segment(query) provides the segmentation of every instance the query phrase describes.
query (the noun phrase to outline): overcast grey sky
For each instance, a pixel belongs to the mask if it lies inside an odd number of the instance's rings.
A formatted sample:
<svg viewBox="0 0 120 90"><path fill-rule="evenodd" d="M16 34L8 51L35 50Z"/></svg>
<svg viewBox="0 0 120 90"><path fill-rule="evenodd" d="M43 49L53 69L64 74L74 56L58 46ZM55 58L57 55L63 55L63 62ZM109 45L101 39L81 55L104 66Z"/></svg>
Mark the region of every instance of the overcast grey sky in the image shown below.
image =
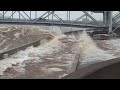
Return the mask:
<svg viewBox="0 0 120 90"><path fill-rule="evenodd" d="M71 20L74 20L84 14L82 11L71 11ZM68 19L67 18L67 12L65 11L56 11L55 13L59 16L64 20ZM97 20L102 20L103 19L103 15L100 13L93 13L92 16ZM41 16L42 14L46 12L47 11L38 11L37 13L37 17ZM8 11L6 14L6 16L11 16L12 12L13 11ZM34 19L35 17L35 11L30 12L32 13L31 17ZM14 15L14 18L18 18L19 16L20 15L16 12ZM113 11L113 15L117 13L117 11ZM31 13L28 11L24 11L28 14L29 14ZM27 19L27 17L24 13L20 12L26 17ZM3 12L1 11L0 11L1 14ZM91 12L88 13L91 14ZM56 19L55 16L54 19ZM50 17L51 17L51 16L50 15ZM22 17L21 16L21 18L22 18Z"/></svg>

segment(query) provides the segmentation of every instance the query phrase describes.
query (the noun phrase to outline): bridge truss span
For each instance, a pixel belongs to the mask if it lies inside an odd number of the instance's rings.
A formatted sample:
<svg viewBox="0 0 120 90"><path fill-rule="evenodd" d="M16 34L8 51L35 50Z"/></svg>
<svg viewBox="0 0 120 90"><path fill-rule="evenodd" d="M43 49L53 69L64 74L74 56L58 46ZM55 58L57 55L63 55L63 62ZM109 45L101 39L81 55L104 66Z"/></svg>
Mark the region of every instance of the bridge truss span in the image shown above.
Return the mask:
<svg viewBox="0 0 120 90"><path fill-rule="evenodd" d="M112 11L0 11L0 24L31 24L29 25L33 24L38 25L42 24L43 25L49 25L66 26L88 28L107 28L109 32L109 33L113 32L120 27L119 22L119 20L118 20L120 17L120 12L114 16L113 15ZM95 20L94 14L97 13L102 14L103 19L104 20L100 21L96 19ZM113 28L115 24L115 28L113 30ZM75 13L76 12L78 13Z"/></svg>

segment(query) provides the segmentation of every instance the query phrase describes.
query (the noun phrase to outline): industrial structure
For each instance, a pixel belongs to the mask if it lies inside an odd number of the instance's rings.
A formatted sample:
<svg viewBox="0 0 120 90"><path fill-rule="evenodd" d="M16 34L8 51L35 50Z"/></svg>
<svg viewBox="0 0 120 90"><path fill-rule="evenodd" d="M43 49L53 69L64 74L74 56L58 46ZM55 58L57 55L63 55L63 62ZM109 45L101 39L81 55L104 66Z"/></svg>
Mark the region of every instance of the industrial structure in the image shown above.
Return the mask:
<svg viewBox="0 0 120 90"><path fill-rule="evenodd" d="M29 13L26 13L26 11L0 11L1 12L0 15L0 22L1 26L3 24L24 25L35 25L54 26L59 26L61 30L61 27L71 27L82 28L86 28L89 30L94 30L94 32L92 32L92 36L94 34L107 34L107 37L113 37L115 32L120 30L120 14L119 10L118 13L115 15L113 15L113 11L82 11L80 11L84 14L80 16L73 20L72 18L71 20L71 11L66 11L66 20L63 20L60 16L55 13L57 11L46 11L41 15L37 12L39 11L34 11L34 17L32 14L33 11L29 11ZM79 60L80 58L80 54L79 50L75 50L76 52L74 53L75 55L73 63L71 63L72 68L70 68L70 74L62 78L65 79L70 79L68 78L77 79L82 79L93 78L95 75L97 79L98 78L102 78L106 75L107 75L105 78L108 76L111 78L120 78L120 71L118 67L117 70L114 64L120 62L120 59L111 59L105 62L104 61L100 62L90 65L77 69L78 68L78 64L80 64ZM28 47L32 45L35 47L39 46L41 41L43 40L32 40L34 41L23 45L0 53L0 60L2 60L6 58L5 55L8 57L16 53L21 50L25 50ZM94 13L101 13L103 16L103 20L102 22L95 19L92 15ZM69 50L71 47L75 42L71 42L68 40L69 43L65 45L70 45L66 47L65 47L63 51L61 52L65 52L66 55L66 50L68 50L67 53L73 51L75 51L71 49L71 51ZM66 33L73 33L77 32L74 30L70 30L70 31ZM109 65L114 65L110 67L112 67L112 71L111 68L105 69L103 68L106 68L106 66L111 66ZM9 16L5 15L9 12L11 12L11 15ZM18 18L15 18L14 16L17 12ZM100 70L101 69L107 70L106 71L104 71L102 70L96 73L96 71ZM51 58L48 55L48 60L49 62ZM107 71L111 72L110 73L109 75L106 74ZM77 29L78 33L81 29ZM61 44L61 47L63 47L63 44ZM63 40L63 42L64 42L66 43L67 42ZM116 34L119 34L120 36L120 32ZM30 75L28 72L28 76ZM56 55L60 54L58 53L59 54L54 54ZM89 12L90 12L92 13L90 14ZM75 28L70 28L73 29ZM64 53L63 56L64 58ZM58 57L57 55L56 57ZM43 61L45 61L44 59ZM43 66L45 66L44 64ZM118 66L120 66L119 64ZM62 42L62 39L61 40ZM77 72L74 72L75 71ZM117 74L119 75L116 75Z"/></svg>
<svg viewBox="0 0 120 90"><path fill-rule="evenodd" d="M10 16L8 17L6 17L6 13L10 11L2 11L2 15L0 17L0 23L3 24L7 24L5 23L9 24L13 23L14 24L35 24L50 25L67 26L75 27L94 28L105 28L107 29L110 36L114 34L112 33L120 27L119 22L120 22L119 17L120 17L120 13L119 13L114 16L112 15L113 11L90 11L88 12L98 13L102 13L103 15L103 23L101 23L98 21L91 15L86 11L82 11L84 14L83 15L79 17L74 20L71 20L71 11L67 11L66 15L67 19L68 20L62 20L62 18L58 15L54 13L57 11L46 11L44 14L40 15L37 13L39 11L34 11L35 15L34 13L35 17L34 15L35 18L33 20L31 12L34 12L32 11L28 11L30 12L29 14L24 11L11 11L12 12ZM82 22L80 21L84 16L86 18L86 22L84 19L85 22ZM90 18L93 22L94 23L89 23L87 19L88 18ZM17 13L18 17L19 18L14 18L14 14ZM57 20L53 19L56 18ZM51 19L50 17L51 15Z"/></svg>

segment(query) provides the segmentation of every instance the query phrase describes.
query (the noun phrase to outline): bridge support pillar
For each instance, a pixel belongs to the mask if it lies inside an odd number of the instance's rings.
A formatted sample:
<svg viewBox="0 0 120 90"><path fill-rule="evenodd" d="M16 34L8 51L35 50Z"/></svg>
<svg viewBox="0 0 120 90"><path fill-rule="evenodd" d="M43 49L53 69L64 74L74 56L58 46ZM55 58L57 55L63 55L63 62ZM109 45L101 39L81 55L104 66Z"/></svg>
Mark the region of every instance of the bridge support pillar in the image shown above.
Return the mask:
<svg viewBox="0 0 120 90"><path fill-rule="evenodd" d="M108 32L109 36L112 36L113 35L112 30L112 11L104 11L103 16L103 22L105 26L108 26Z"/></svg>
<svg viewBox="0 0 120 90"><path fill-rule="evenodd" d="M107 21L107 13L108 12L104 11L103 16L103 23L106 27L107 23L106 25Z"/></svg>
<svg viewBox="0 0 120 90"><path fill-rule="evenodd" d="M109 35L112 36L113 36L112 27L112 11L109 11L108 17L109 19Z"/></svg>

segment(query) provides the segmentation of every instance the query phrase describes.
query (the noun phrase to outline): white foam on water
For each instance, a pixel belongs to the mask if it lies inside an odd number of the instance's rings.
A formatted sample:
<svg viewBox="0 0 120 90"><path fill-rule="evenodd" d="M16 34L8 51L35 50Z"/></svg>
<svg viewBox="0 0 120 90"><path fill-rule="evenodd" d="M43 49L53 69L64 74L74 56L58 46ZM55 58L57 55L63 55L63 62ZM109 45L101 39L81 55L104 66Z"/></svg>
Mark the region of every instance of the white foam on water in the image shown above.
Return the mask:
<svg viewBox="0 0 120 90"><path fill-rule="evenodd" d="M6 40L3 40L0 44L0 46L6 42L8 40L4 39Z"/></svg>
<svg viewBox="0 0 120 90"><path fill-rule="evenodd" d="M83 32L84 33L80 34L79 38L78 42L79 41L80 55L80 56L82 60L82 64L92 62L97 62L107 60L114 58L116 58L112 55L114 54L109 54L108 52L101 49L97 47L93 40L91 38L86 32L87 31L83 31Z"/></svg>
<svg viewBox="0 0 120 90"><path fill-rule="evenodd" d="M112 39L108 41L104 41L110 46L111 49L116 51L120 51L120 39Z"/></svg>
<svg viewBox="0 0 120 90"><path fill-rule="evenodd" d="M17 38L19 38L19 37L21 33L16 33L13 35Z"/></svg>
<svg viewBox="0 0 120 90"><path fill-rule="evenodd" d="M0 37L3 38L7 36L3 36L1 32Z"/></svg>
<svg viewBox="0 0 120 90"><path fill-rule="evenodd" d="M60 50L62 45L64 45L58 40L61 38L65 37L65 35L59 34L61 35L56 34L58 35L54 34L55 36L52 40L44 44L37 47L33 47L33 46L27 48L26 50L22 51L22 50L11 56L0 61L0 75L4 75L4 71L8 68L12 67L12 65L16 65L17 64L22 63L27 60L31 60L31 59L33 60L34 59L39 61L40 60L42 59L40 58L46 55L52 54L52 53Z"/></svg>
<svg viewBox="0 0 120 90"><path fill-rule="evenodd" d="M115 55L113 56L120 57L120 39L113 39L109 40L103 41L108 45L104 47L108 47L109 45L109 50L108 51L113 54Z"/></svg>
<svg viewBox="0 0 120 90"><path fill-rule="evenodd" d="M69 74L64 73L64 74L59 76L59 80L60 79L63 77L67 76Z"/></svg>
<svg viewBox="0 0 120 90"><path fill-rule="evenodd" d="M63 69L54 67L55 68L47 68L51 71L55 71L55 72L59 71L63 71Z"/></svg>
<svg viewBox="0 0 120 90"><path fill-rule="evenodd" d="M60 35L58 36L63 35L62 32L59 27L55 26L54 27L50 29L52 33L56 34L54 35Z"/></svg>
<svg viewBox="0 0 120 90"><path fill-rule="evenodd" d="M8 49L12 44L13 43L10 44L3 49L3 51Z"/></svg>

